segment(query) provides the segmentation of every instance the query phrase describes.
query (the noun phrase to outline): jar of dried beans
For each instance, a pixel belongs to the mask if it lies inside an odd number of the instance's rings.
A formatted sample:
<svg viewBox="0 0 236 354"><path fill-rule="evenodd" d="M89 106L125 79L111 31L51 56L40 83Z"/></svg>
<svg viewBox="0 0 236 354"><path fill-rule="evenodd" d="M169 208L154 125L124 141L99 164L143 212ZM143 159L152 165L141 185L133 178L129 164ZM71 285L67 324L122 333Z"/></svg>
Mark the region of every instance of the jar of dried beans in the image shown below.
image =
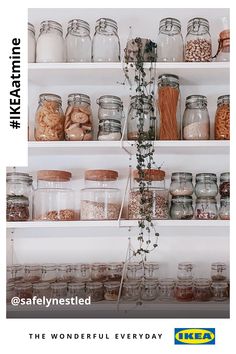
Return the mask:
<svg viewBox="0 0 236 354"><path fill-rule="evenodd" d="M193 286L193 282L188 280L178 280L175 287L175 298L179 301L192 301L194 298Z"/></svg>
<svg viewBox="0 0 236 354"><path fill-rule="evenodd" d="M220 183L219 190L221 197L230 197L230 173L228 172L224 172L226 173L221 173L220 178Z"/></svg>
<svg viewBox="0 0 236 354"><path fill-rule="evenodd" d="M220 218L222 220L230 220L230 198L228 197L222 197L220 200L219 219Z"/></svg>
<svg viewBox="0 0 236 354"><path fill-rule="evenodd" d="M25 265L25 280L26 282L35 283L40 282L42 278L42 274L41 267L39 264L33 264L29 265Z"/></svg>
<svg viewBox="0 0 236 354"><path fill-rule="evenodd" d="M217 203L216 199L213 197L200 197L202 198L197 198L196 202L195 213L195 219L206 220L216 220L218 216L218 212Z"/></svg>
<svg viewBox="0 0 236 354"><path fill-rule="evenodd" d="M223 281L223 282L227 280L227 276L226 271L227 271L227 267L226 263L222 262L216 262L211 264L211 278L213 282L219 282Z"/></svg>
<svg viewBox="0 0 236 354"><path fill-rule="evenodd" d="M212 297L211 284L209 279L205 278L198 278L194 280L194 299L197 301L210 301Z"/></svg>
<svg viewBox="0 0 236 354"><path fill-rule="evenodd" d="M218 62L229 62L230 60L230 30L225 30L219 33L218 48L216 55L215 55L217 63Z"/></svg>
<svg viewBox="0 0 236 354"><path fill-rule="evenodd" d="M230 140L230 95L224 95L217 98L217 109L215 117L215 139L218 140Z"/></svg>
<svg viewBox="0 0 236 354"><path fill-rule="evenodd" d="M180 172L173 172L171 176L171 182L169 190L171 195L174 196L191 196L193 193L194 189L192 181L192 173Z"/></svg>
<svg viewBox="0 0 236 354"><path fill-rule="evenodd" d="M192 204L192 197L190 196L173 196L171 202L170 213L171 219L178 220L188 220L193 218L194 212Z"/></svg>
<svg viewBox="0 0 236 354"><path fill-rule="evenodd" d="M68 105L67 109L65 113L65 139L71 141L87 141L93 139L92 122L92 113L90 105L90 99L88 95L77 93L73 93L68 96Z"/></svg>
<svg viewBox="0 0 236 354"><path fill-rule="evenodd" d="M80 215L82 220L109 220L118 219L119 217L121 205L120 196L120 190L114 186L118 178L118 172L111 170L87 170L85 173L86 188L81 190L81 206Z"/></svg>
<svg viewBox="0 0 236 354"><path fill-rule="evenodd" d="M200 173L196 175L196 182L195 189L195 193L197 197L216 197L218 193L217 177L216 174L212 173Z"/></svg>

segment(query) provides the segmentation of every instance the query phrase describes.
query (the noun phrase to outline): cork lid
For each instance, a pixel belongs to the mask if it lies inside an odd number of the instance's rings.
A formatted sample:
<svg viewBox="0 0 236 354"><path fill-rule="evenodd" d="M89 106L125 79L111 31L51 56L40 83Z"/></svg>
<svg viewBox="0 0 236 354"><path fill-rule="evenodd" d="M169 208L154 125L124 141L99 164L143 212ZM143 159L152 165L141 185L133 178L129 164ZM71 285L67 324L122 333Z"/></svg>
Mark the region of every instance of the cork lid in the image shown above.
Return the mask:
<svg viewBox="0 0 236 354"><path fill-rule="evenodd" d="M165 178L165 171L158 169L145 169L143 170L144 174L144 178L140 178L140 175L138 170L134 170L133 173L133 177L136 181L140 181L142 179L146 181L163 181Z"/></svg>
<svg viewBox="0 0 236 354"><path fill-rule="evenodd" d="M88 170L86 171L84 176L86 180L95 181L113 181L117 180L118 176L118 172L113 170Z"/></svg>
<svg viewBox="0 0 236 354"><path fill-rule="evenodd" d="M70 180L72 176L72 174L71 173L67 171L55 170L41 170L37 172L37 179L39 180L48 181L52 181L65 182Z"/></svg>
<svg viewBox="0 0 236 354"><path fill-rule="evenodd" d="M228 30L225 30L219 33L221 34L219 35L221 40L230 39L230 30L226 29Z"/></svg>

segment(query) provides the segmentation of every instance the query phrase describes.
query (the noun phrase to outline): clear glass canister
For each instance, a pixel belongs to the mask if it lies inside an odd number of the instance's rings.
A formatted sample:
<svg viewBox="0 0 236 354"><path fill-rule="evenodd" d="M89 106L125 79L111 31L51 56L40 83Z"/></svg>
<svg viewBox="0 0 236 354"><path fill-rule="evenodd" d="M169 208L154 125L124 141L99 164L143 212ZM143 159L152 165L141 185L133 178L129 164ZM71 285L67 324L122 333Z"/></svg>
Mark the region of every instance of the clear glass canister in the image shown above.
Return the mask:
<svg viewBox="0 0 236 354"><path fill-rule="evenodd" d="M59 282L51 284L51 298L58 298L56 299L66 298L67 296L67 283L63 282Z"/></svg>
<svg viewBox="0 0 236 354"><path fill-rule="evenodd" d="M37 298L44 298L42 297L50 298L51 294L51 290L50 283L44 282L41 282L33 284L33 296L37 296Z"/></svg>
<svg viewBox="0 0 236 354"><path fill-rule="evenodd" d="M21 283L17 283L15 286L15 293L18 298L23 299L31 299L32 297L32 285L31 283L23 282Z"/></svg>
<svg viewBox="0 0 236 354"><path fill-rule="evenodd" d="M99 122L99 128L97 140L100 141L117 141L121 140L122 133L121 132L121 124L119 121L108 119L110 120L103 120Z"/></svg>
<svg viewBox="0 0 236 354"><path fill-rule="evenodd" d="M165 171L157 169L145 169L143 171L144 175L140 177L139 171L134 169L133 174L133 179L131 187L129 194L128 209L128 219L142 219L145 214L145 218L148 214L152 219L168 219L169 215L169 198L168 189L165 188ZM144 184L145 185L144 189L141 193L140 188L140 181L142 181L142 189Z"/></svg>
<svg viewBox="0 0 236 354"><path fill-rule="evenodd" d="M228 197L222 197L220 200L219 219L220 218L222 220L230 220L230 198Z"/></svg>
<svg viewBox="0 0 236 354"><path fill-rule="evenodd" d="M123 299L127 301L135 301L139 299L140 293L140 283L136 281L127 281L123 283L122 294Z"/></svg>
<svg viewBox="0 0 236 354"><path fill-rule="evenodd" d="M30 23L28 23L28 63L35 63L36 57L36 43L35 34L35 30L34 26Z"/></svg>
<svg viewBox="0 0 236 354"><path fill-rule="evenodd" d="M162 62L182 62L184 59L184 49L183 38L181 32L181 24L179 20L175 18L165 18L160 21L158 38L157 39L157 61Z"/></svg>
<svg viewBox="0 0 236 354"><path fill-rule="evenodd" d="M220 183L219 190L221 197L230 197L230 172L224 172L226 173L221 173L220 178Z"/></svg>
<svg viewBox="0 0 236 354"><path fill-rule="evenodd" d="M194 212L192 202L192 197L190 196L173 196L171 202L170 213L171 219L178 220L189 220L193 218L194 214Z"/></svg>
<svg viewBox="0 0 236 354"><path fill-rule="evenodd" d="M175 287L175 298L179 301L191 301L194 299L193 282L190 280L178 280Z"/></svg>
<svg viewBox="0 0 236 354"><path fill-rule="evenodd" d="M77 296L77 298L82 298L83 300L86 296L85 289L85 283L81 282L71 282L73 283L68 283L68 296L69 298L73 297L73 298Z"/></svg>
<svg viewBox="0 0 236 354"><path fill-rule="evenodd" d="M172 278L163 278L159 280L159 300L162 301L171 301L174 299L175 293L175 280Z"/></svg>
<svg viewBox="0 0 236 354"><path fill-rule="evenodd" d="M187 280L191 281L193 278L193 264L190 262L182 262L178 264L178 268L177 277L179 280Z"/></svg>
<svg viewBox="0 0 236 354"><path fill-rule="evenodd" d="M102 301L104 298L104 288L102 283L100 282L95 282L91 283L87 283L86 288L86 296L89 297L87 296L91 297L91 302L95 302Z"/></svg>
<svg viewBox="0 0 236 354"><path fill-rule="evenodd" d="M186 106L183 117L183 127L182 136L184 140L210 140L210 120L208 111L207 106L207 97L200 95L191 95L186 98Z"/></svg>
<svg viewBox="0 0 236 354"><path fill-rule="evenodd" d="M217 203L216 199L213 197L200 197L202 198L197 198L196 202L195 213L195 219L208 220L216 220L218 216L218 212Z"/></svg>
<svg viewBox="0 0 236 354"><path fill-rule="evenodd" d="M155 125L156 119L154 112L153 101L151 96L144 96L146 97L136 95L131 97L130 106L128 115L127 130L127 136L128 140L136 140L140 138L147 140L155 140L156 130L156 123Z"/></svg>
<svg viewBox="0 0 236 354"><path fill-rule="evenodd" d="M93 263L91 266L91 280L94 281L103 282L107 280L107 272L108 272L107 268L107 264L106 263L102 263L96 262L98 263Z"/></svg>
<svg viewBox="0 0 236 354"><path fill-rule="evenodd" d="M88 141L93 139L93 126L91 106L90 98L87 95L78 93L73 93L68 96L68 105L67 109L65 113L65 139L71 141Z"/></svg>
<svg viewBox="0 0 236 354"><path fill-rule="evenodd" d="M187 27L187 33L185 41L185 61L190 62L208 62L212 60L212 48L211 37L209 31L209 23L207 19L201 18L194 18L189 21Z"/></svg>
<svg viewBox="0 0 236 354"><path fill-rule="evenodd" d="M182 172L173 172L171 176L171 182L170 186L169 191L172 196L191 196L193 193L194 189L192 181L192 173Z"/></svg>
<svg viewBox="0 0 236 354"><path fill-rule="evenodd" d="M57 282L68 282L72 281L73 271L72 273L72 268L73 268L72 264L61 264L57 265Z"/></svg>
<svg viewBox="0 0 236 354"><path fill-rule="evenodd" d="M211 284L210 280L206 278L198 278L194 280L194 299L197 301L210 301L212 297Z"/></svg>
<svg viewBox="0 0 236 354"><path fill-rule="evenodd" d="M107 264L107 276L108 280L113 282L116 281L121 281L124 264L120 262L112 262Z"/></svg>
<svg viewBox="0 0 236 354"><path fill-rule="evenodd" d="M24 277L24 268L23 266L19 264L14 264L16 265L11 265L7 266L7 283L13 283L21 281L23 281Z"/></svg>
<svg viewBox="0 0 236 354"><path fill-rule="evenodd" d="M146 280L141 284L140 291L140 296L142 300L147 301L151 301L156 299L158 295L158 283L154 281Z"/></svg>
<svg viewBox="0 0 236 354"><path fill-rule="evenodd" d="M44 93L39 95L39 103L38 108L36 112L35 119L35 128L34 135L36 141L60 141L64 140L64 127L65 119L64 114L62 110L62 104L61 97L57 95L48 93Z"/></svg>
<svg viewBox="0 0 236 354"><path fill-rule="evenodd" d="M226 282L213 282L211 285L213 298L211 298L215 301L225 301L228 299L229 295L228 283Z"/></svg>
<svg viewBox="0 0 236 354"><path fill-rule="evenodd" d="M36 55L36 62L51 63L59 63L65 61L65 52L63 34L62 26L58 22L50 20L45 21L41 22L40 27L40 32L39 36L37 40Z"/></svg>
<svg viewBox="0 0 236 354"><path fill-rule="evenodd" d="M93 38L92 47L92 62L120 62L120 42L118 34L118 27L116 21L108 18L101 18L96 21L95 33Z"/></svg>
<svg viewBox="0 0 236 354"><path fill-rule="evenodd" d="M104 299L110 301L117 301L118 299L120 286L120 282L116 281L111 281L109 282L105 282L104 285Z"/></svg>
<svg viewBox="0 0 236 354"><path fill-rule="evenodd" d="M157 106L159 113L159 119L157 127L157 132L156 136L161 140L181 140L181 125L180 98L179 81L179 77L175 75L167 74L163 74L158 77L158 89Z"/></svg>
<svg viewBox="0 0 236 354"><path fill-rule="evenodd" d="M230 60L230 30L225 30L219 33L218 48L216 55L216 61L219 62L229 62Z"/></svg>
<svg viewBox="0 0 236 354"><path fill-rule="evenodd" d="M200 173L196 175L196 182L195 189L195 193L197 197L216 197L218 193L217 177L216 174L212 173Z"/></svg>
<svg viewBox="0 0 236 354"><path fill-rule="evenodd" d="M32 183L33 181L32 176L26 173L13 172L7 173L6 178L7 185L6 186L6 221L27 221L32 219L32 202L33 192Z"/></svg>
<svg viewBox="0 0 236 354"><path fill-rule="evenodd" d="M42 170L37 172L37 182L38 184L37 189L34 194L34 220L53 221L69 221L76 220L75 204L74 195L74 191L68 187L71 185L69 183L72 176L70 172L65 171L51 170Z"/></svg>
<svg viewBox="0 0 236 354"><path fill-rule="evenodd" d="M111 95L104 95L97 99L97 104L99 105L98 114L98 118L100 122L103 121L112 121L121 122L121 121L123 117L123 103L121 99L119 97Z"/></svg>
<svg viewBox="0 0 236 354"><path fill-rule="evenodd" d="M88 281L90 278L91 269L90 268L90 264L82 263L78 263L73 266L73 280L77 282L78 281Z"/></svg>
<svg viewBox="0 0 236 354"><path fill-rule="evenodd" d="M159 263L155 262L145 262L144 265L144 278L148 280L158 280L159 267Z"/></svg>
<svg viewBox="0 0 236 354"><path fill-rule="evenodd" d="M143 277L144 271L143 264L136 262L129 262L131 263L127 263L126 270L126 278L129 280L134 280L141 279Z"/></svg>
<svg viewBox="0 0 236 354"><path fill-rule="evenodd" d="M78 19L73 19L68 22L67 33L65 39L66 50L66 54L67 62L91 62L91 44L90 31L90 27L88 23L82 20Z"/></svg>
<svg viewBox="0 0 236 354"><path fill-rule="evenodd" d="M40 282L42 278L42 270L40 265L38 264L27 264L29 265L25 265L25 275L24 277L26 282L35 283Z"/></svg>
<svg viewBox="0 0 236 354"><path fill-rule="evenodd" d="M13 297L15 297L16 294L15 287L14 283L9 283L8 285L7 283L6 292L6 301L8 305L11 304L11 301Z"/></svg>
<svg viewBox="0 0 236 354"><path fill-rule="evenodd" d="M215 116L215 139L218 140L230 140L230 95L222 95L224 96L219 96L217 100L217 108Z"/></svg>
<svg viewBox="0 0 236 354"><path fill-rule="evenodd" d="M42 268L42 281L45 282L53 283L56 282L57 278L57 266L54 264L43 264L41 270Z"/></svg>
<svg viewBox="0 0 236 354"><path fill-rule="evenodd" d="M81 220L111 220L119 218L120 209L121 205L120 196L120 190L113 185L118 180L118 172L111 170L86 170L85 173L85 179L87 187L81 190L81 197L80 214Z"/></svg>
<svg viewBox="0 0 236 354"><path fill-rule="evenodd" d="M219 282L223 281L223 282L227 280L227 276L226 271L227 271L227 267L226 263L222 262L216 262L211 264L211 278L213 282Z"/></svg>

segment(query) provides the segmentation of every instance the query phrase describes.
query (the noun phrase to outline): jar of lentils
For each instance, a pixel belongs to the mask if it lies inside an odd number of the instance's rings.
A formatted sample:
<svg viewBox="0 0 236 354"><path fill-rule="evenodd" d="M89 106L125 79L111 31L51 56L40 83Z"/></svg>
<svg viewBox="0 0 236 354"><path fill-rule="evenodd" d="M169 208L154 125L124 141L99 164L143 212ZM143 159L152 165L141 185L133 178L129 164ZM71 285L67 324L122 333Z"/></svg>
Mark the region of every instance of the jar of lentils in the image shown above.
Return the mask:
<svg viewBox="0 0 236 354"><path fill-rule="evenodd" d="M200 173L196 175L196 182L195 189L195 193L198 198L201 197L216 197L218 193L217 178L216 174L212 173Z"/></svg>
<svg viewBox="0 0 236 354"><path fill-rule="evenodd" d="M171 176L171 182L169 190L171 195L174 196L191 196L193 193L194 189L192 181L192 173L180 172L173 172Z"/></svg>

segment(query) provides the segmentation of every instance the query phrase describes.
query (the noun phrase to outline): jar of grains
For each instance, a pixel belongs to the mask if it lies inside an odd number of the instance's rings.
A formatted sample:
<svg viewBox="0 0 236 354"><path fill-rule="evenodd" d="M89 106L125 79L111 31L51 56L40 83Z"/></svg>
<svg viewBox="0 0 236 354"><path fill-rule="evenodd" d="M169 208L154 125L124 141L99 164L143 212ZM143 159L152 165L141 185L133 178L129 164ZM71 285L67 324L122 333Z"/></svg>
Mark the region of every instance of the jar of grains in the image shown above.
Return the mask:
<svg viewBox="0 0 236 354"><path fill-rule="evenodd" d="M57 282L68 282L72 281L72 264L58 264L57 267Z"/></svg>
<svg viewBox="0 0 236 354"><path fill-rule="evenodd" d="M68 96L68 105L67 109L65 113L65 139L71 141L88 141L93 139L92 125L92 113L90 105L90 99L88 95L77 93L73 93Z"/></svg>
<svg viewBox="0 0 236 354"><path fill-rule="evenodd" d="M23 282L21 283L19 283L15 284L15 293L18 298L23 299L31 299L32 297L32 285L31 283Z"/></svg>
<svg viewBox="0 0 236 354"><path fill-rule="evenodd" d="M105 282L104 285L104 299L110 301L117 301L118 299L120 286L120 282L116 281L111 281L109 282Z"/></svg>
<svg viewBox="0 0 236 354"><path fill-rule="evenodd" d="M227 267L226 263L222 262L216 262L211 264L211 278L213 282L222 282L220 281L226 282L227 280L227 274L226 276Z"/></svg>
<svg viewBox="0 0 236 354"><path fill-rule="evenodd" d="M144 278L148 280L158 280L159 267L159 263L155 262L145 262L144 265Z"/></svg>
<svg viewBox="0 0 236 354"><path fill-rule="evenodd" d="M77 263L79 264L75 264L72 268L73 268L72 274L73 281L88 281L90 278L91 269L90 268L90 264L82 263Z"/></svg>
<svg viewBox="0 0 236 354"><path fill-rule="evenodd" d="M57 265L52 263L53 264L47 263L49 264L43 264L42 267L42 281L45 282L53 283L56 282L57 278Z"/></svg>
<svg viewBox="0 0 236 354"><path fill-rule="evenodd" d="M193 282L188 280L178 280L175 287L175 298L179 301L192 301L194 298L193 286Z"/></svg>
<svg viewBox="0 0 236 354"><path fill-rule="evenodd" d="M194 281L194 299L197 301L210 301L212 297L211 284L210 280L206 278L196 278Z"/></svg>
<svg viewBox="0 0 236 354"><path fill-rule="evenodd" d="M108 274L107 264L103 263L93 263L91 266L91 279L92 281L103 282L107 280Z"/></svg>
<svg viewBox="0 0 236 354"><path fill-rule="evenodd" d="M224 95L217 98L217 108L215 118L215 139L218 140L230 140L230 95Z"/></svg>
<svg viewBox="0 0 236 354"><path fill-rule="evenodd" d="M39 96L39 104L38 108L36 112L35 121L35 129L34 133L36 141L60 141L64 140L64 127L65 119L64 114L62 110L62 104L61 97L57 95L48 93L44 93Z"/></svg>
<svg viewBox="0 0 236 354"><path fill-rule="evenodd" d="M228 283L226 282L213 282L211 285L212 291L212 295L213 295L212 299L215 301L225 301L227 300L229 296Z"/></svg>
<svg viewBox="0 0 236 354"><path fill-rule="evenodd" d="M219 219L220 218L222 220L230 220L230 198L228 197L222 197L220 200Z"/></svg>
<svg viewBox="0 0 236 354"><path fill-rule="evenodd" d="M86 288L86 295L87 297L91 297L91 302L95 302L102 301L104 298L104 291L103 284L99 282L93 282L91 283L87 283Z"/></svg>
<svg viewBox="0 0 236 354"><path fill-rule="evenodd" d="M157 293L158 287L158 283L154 281L147 280L143 282L142 283L140 289L140 296L142 300L147 301L151 301L156 299L158 295L158 291Z"/></svg>
<svg viewBox="0 0 236 354"><path fill-rule="evenodd" d="M216 220L218 216L218 212L217 203L216 199L213 197L200 197L202 198L197 198L196 202L195 213L195 219L206 220Z"/></svg>
<svg viewBox="0 0 236 354"><path fill-rule="evenodd" d="M86 170L85 173L86 188L81 190L81 208L80 215L82 220L110 220L119 218L121 204L120 199L120 190L113 185L118 180L118 172L111 170Z"/></svg>
<svg viewBox="0 0 236 354"><path fill-rule="evenodd" d="M175 280L172 278L163 278L159 280L159 300L162 301L171 301L174 299L175 293Z"/></svg>
<svg viewBox="0 0 236 354"><path fill-rule="evenodd" d="M148 214L153 219L168 219L169 216L168 189L165 188L165 171L157 169L143 169L143 177L138 170L133 170L133 179L131 187L129 194L128 209L128 219L141 219L143 216ZM141 181L143 186L145 186L143 191L141 193L139 185Z"/></svg>
<svg viewBox="0 0 236 354"><path fill-rule="evenodd" d="M16 265L11 265L7 266L7 283L15 283L21 281L23 281L24 277L24 268L23 266L19 264L14 264Z"/></svg>
<svg viewBox="0 0 236 354"><path fill-rule="evenodd" d="M32 283L36 283L41 281L42 277L42 270L40 265L38 264L29 264L25 265L25 275L24 277L26 282Z"/></svg>
<svg viewBox="0 0 236 354"><path fill-rule="evenodd" d="M36 43L35 34L35 30L34 26L30 23L28 21L28 63L35 63L36 55Z"/></svg>
<svg viewBox="0 0 236 354"><path fill-rule="evenodd" d="M63 282L59 282L51 284L51 298L55 298L59 299L66 298L67 296L67 283Z"/></svg>
<svg viewBox="0 0 236 354"><path fill-rule="evenodd" d="M182 262L178 264L178 268L177 277L179 280L187 280L191 281L193 278L193 264L190 262Z"/></svg>
<svg viewBox="0 0 236 354"><path fill-rule="evenodd" d="M194 212L192 204L192 197L190 196L173 196L171 202L170 213L171 219L176 220L189 220L193 218L194 214Z"/></svg>
<svg viewBox="0 0 236 354"><path fill-rule="evenodd" d="M136 281L125 281L123 284L122 292L122 296L124 300L129 301L135 301L139 299L140 293L140 283Z"/></svg>
<svg viewBox="0 0 236 354"><path fill-rule="evenodd" d="M67 33L65 38L66 52L67 62L91 62L91 47L90 28L88 23L82 20L78 19L73 19L68 22Z"/></svg>
<svg viewBox="0 0 236 354"><path fill-rule="evenodd" d="M171 176L171 182L170 186L169 191L172 196L191 196L193 193L194 189L192 181L192 173L180 172L173 172Z"/></svg>
<svg viewBox="0 0 236 354"><path fill-rule="evenodd" d="M190 62L208 62L212 60L212 48L211 37L209 31L209 23L207 19L201 18L194 18L188 21L187 29L187 33L185 41L185 61Z"/></svg>
<svg viewBox="0 0 236 354"><path fill-rule="evenodd" d="M69 298L73 297L73 298L77 296L77 298L82 298L83 300L86 296L85 289L85 283L81 282L70 282L72 283L68 283L68 296Z"/></svg>
<svg viewBox="0 0 236 354"><path fill-rule="evenodd" d="M217 63L218 62L229 62L230 60L230 30L227 29L220 32L218 42L218 49L216 55L215 55Z"/></svg>
<svg viewBox="0 0 236 354"><path fill-rule="evenodd" d="M218 193L217 177L216 174L212 173L200 173L196 175L196 182L195 189L195 193L197 197L216 197Z"/></svg>
<svg viewBox="0 0 236 354"><path fill-rule="evenodd" d="M50 283L46 282L41 282L33 284L33 296L37 296L37 298L44 298L42 297L50 298L51 294L51 290Z"/></svg>
<svg viewBox="0 0 236 354"><path fill-rule="evenodd" d="M221 197L230 197L230 172L224 172L226 173L221 173L220 178L220 183L219 190Z"/></svg>
<svg viewBox="0 0 236 354"><path fill-rule="evenodd" d="M115 262L111 262L107 264L107 277L109 281L118 281L120 282L122 277L123 267L123 263Z"/></svg>
<svg viewBox="0 0 236 354"><path fill-rule="evenodd" d="M183 128L182 135L184 140L210 140L210 120L208 111L207 106L207 97L200 95L191 95L186 98L186 106L183 117Z"/></svg>

